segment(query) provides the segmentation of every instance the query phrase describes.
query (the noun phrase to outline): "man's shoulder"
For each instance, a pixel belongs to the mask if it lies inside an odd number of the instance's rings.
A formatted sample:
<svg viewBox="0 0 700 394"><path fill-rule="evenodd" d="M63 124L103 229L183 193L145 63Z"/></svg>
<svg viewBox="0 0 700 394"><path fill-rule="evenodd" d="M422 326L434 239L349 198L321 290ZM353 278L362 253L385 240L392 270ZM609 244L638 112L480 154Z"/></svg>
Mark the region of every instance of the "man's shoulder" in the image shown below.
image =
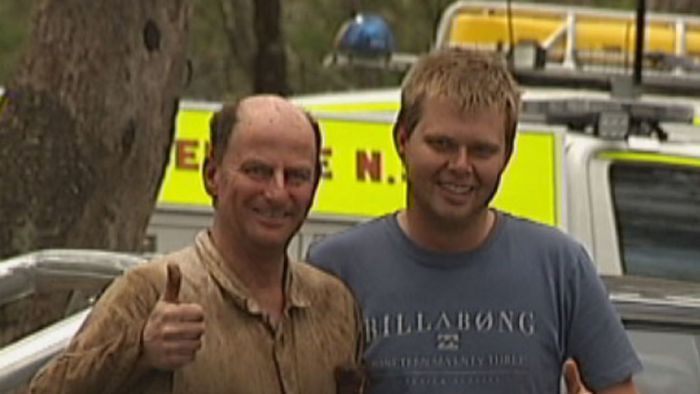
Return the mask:
<svg viewBox="0 0 700 394"><path fill-rule="evenodd" d="M508 216L506 220L506 230L509 243L517 252L518 259L540 266L559 267L553 271L548 270L545 272L558 272L561 268L570 274L580 270L595 272L589 268L594 267L590 257L584 246L570 235L557 227L532 221L528 219L519 218Z"/></svg>
<svg viewBox="0 0 700 394"><path fill-rule="evenodd" d="M558 227L533 221L530 219L518 217L503 213L501 218L506 222L507 230L529 245L540 247L541 246L549 248L553 247L558 248L579 248L581 244Z"/></svg>
<svg viewBox="0 0 700 394"><path fill-rule="evenodd" d="M339 251L343 251L352 250L363 245L370 240L375 240L383 234L387 229L390 223L391 216L384 216L356 225L350 228L334 234L329 235L318 241L312 244L310 248L311 254L330 252L335 254Z"/></svg>
<svg viewBox="0 0 700 394"><path fill-rule="evenodd" d="M348 270L356 270L363 260L362 256L370 250L372 244L371 250L375 250L378 245L386 245L385 239L391 226L392 216L384 216L355 226L342 232L327 236L321 240L313 243L309 248L306 261L347 281Z"/></svg>

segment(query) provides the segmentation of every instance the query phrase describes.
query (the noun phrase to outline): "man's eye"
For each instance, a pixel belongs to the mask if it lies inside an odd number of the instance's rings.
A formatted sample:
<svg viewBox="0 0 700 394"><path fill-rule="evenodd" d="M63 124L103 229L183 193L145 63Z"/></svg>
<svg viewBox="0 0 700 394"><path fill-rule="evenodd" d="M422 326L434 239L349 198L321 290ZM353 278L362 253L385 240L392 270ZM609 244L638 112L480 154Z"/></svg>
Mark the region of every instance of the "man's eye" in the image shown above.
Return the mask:
<svg viewBox="0 0 700 394"><path fill-rule="evenodd" d="M436 138L429 141L429 145L438 150L448 150L452 148L454 144L453 145L452 141L446 138Z"/></svg>
<svg viewBox="0 0 700 394"><path fill-rule="evenodd" d="M244 166L242 171L246 174L256 179L267 179L273 175L273 171L270 167L262 165L256 164Z"/></svg>
<svg viewBox="0 0 700 394"><path fill-rule="evenodd" d="M305 183L310 182L312 177L310 171L304 170L291 170L286 172L286 178L289 183L293 185L299 185Z"/></svg>
<svg viewBox="0 0 700 394"><path fill-rule="evenodd" d="M471 151L475 155L481 157L487 157L497 152L497 148L487 145L482 145L474 147Z"/></svg>

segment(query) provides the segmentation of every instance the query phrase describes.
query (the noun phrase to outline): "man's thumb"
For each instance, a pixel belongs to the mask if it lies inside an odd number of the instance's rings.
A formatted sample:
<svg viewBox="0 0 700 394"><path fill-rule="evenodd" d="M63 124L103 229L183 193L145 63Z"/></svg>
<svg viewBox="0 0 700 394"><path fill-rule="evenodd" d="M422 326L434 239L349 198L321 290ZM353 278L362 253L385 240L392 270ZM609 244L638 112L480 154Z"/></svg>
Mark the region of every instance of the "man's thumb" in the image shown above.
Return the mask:
<svg viewBox="0 0 700 394"><path fill-rule="evenodd" d="M178 265L174 263L169 263L167 266L167 278L165 290L163 298L164 302L178 303L179 299L179 295L181 284L181 279L182 275Z"/></svg>
<svg viewBox="0 0 700 394"><path fill-rule="evenodd" d="M568 359L564 365L564 369L563 373L566 384L568 394L578 394L591 393L585 387L582 382L580 374L577 363L572 359Z"/></svg>

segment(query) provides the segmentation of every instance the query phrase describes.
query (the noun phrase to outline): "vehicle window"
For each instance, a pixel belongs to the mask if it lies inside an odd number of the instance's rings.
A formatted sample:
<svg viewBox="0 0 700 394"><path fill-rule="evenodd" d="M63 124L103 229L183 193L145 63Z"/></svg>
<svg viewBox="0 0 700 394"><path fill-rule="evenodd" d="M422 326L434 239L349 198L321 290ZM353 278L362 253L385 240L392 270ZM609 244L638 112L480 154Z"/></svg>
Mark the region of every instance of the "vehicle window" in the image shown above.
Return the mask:
<svg viewBox="0 0 700 394"><path fill-rule="evenodd" d="M634 380L640 393L691 394L696 394L700 392L700 355L698 351L698 336L694 334L674 331L665 332L661 331L653 331L635 328L628 328L628 334L643 364L644 368L641 374L635 375Z"/></svg>
<svg viewBox="0 0 700 394"><path fill-rule="evenodd" d="M617 162L611 165L610 170L611 187L624 271L628 274L683 280L700 280L700 168L665 164Z"/></svg>

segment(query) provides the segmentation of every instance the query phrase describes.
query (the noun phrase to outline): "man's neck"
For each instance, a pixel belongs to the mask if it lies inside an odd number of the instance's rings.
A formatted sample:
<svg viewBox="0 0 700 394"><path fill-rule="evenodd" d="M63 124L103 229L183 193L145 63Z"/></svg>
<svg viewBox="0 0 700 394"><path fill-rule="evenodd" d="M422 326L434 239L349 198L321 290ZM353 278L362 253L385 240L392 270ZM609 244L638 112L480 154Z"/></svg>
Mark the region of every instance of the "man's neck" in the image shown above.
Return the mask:
<svg viewBox="0 0 700 394"><path fill-rule="evenodd" d="M224 240L222 233L212 229L212 235L213 241L224 262L235 274L250 292L252 297L260 306L263 311L274 321L278 320L281 315L284 305L284 282L286 255L285 249L275 250L259 246L237 244L234 236Z"/></svg>
<svg viewBox="0 0 700 394"><path fill-rule="evenodd" d="M448 223L422 215L419 211L409 208L398 213L397 219L402 230L413 242L426 249L441 252L465 252L474 250L481 246L489 236L495 224L497 214L491 210L485 210L475 215L471 220L460 223Z"/></svg>

